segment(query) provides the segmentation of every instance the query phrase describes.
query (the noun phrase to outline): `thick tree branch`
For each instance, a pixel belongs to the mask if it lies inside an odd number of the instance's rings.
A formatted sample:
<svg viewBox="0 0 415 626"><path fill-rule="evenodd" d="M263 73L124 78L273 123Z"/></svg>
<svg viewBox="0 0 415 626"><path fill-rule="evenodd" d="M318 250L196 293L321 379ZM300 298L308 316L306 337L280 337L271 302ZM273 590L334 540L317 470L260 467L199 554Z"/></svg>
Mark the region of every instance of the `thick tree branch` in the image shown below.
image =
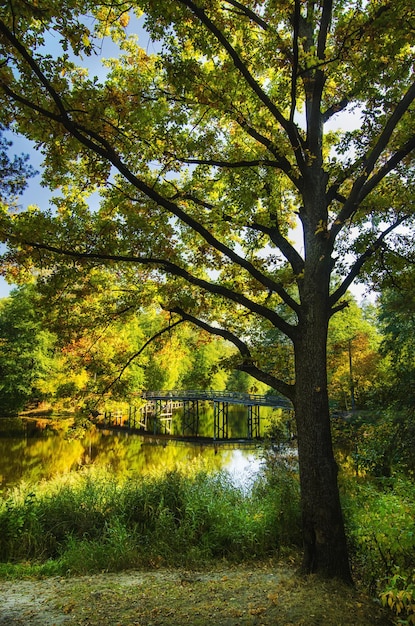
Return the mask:
<svg viewBox="0 0 415 626"><path fill-rule="evenodd" d="M169 154L167 155L180 162L191 165L207 165L224 169L238 169L246 167L269 167L279 169L285 173L298 189L298 179L293 176L291 163L284 157L280 157L276 155L276 160L266 159L241 160L237 161L229 161L217 159L204 159L180 157ZM272 152L274 152L271 142L262 137L261 142L264 145ZM244 124L244 129L251 135ZM258 135L256 132L255 137L258 141Z"/></svg>
<svg viewBox="0 0 415 626"><path fill-rule="evenodd" d="M323 5L322 16L320 22L320 28L318 36L317 49L317 54L318 58L324 60L325 58L327 37L329 30L331 21L333 5L333 0L324 0Z"/></svg>
<svg viewBox="0 0 415 626"><path fill-rule="evenodd" d="M356 208L385 177L396 168L399 163L415 149L415 135L403 145L401 149L397 150L374 175L369 178L362 188L358 200L355 204ZM348 199L342 197L338 197L339 201L343 202L344 205L330 231L330 239L333 241L348 219L352 216L354 212L350 214L344 210L348 208ZM335 197L335 185L329 191L331 198Z"/></svg>
<svg viewBox="0 0 415 626"><path fill-rule="evenodd" d="M306 66L302 73L305 96L305 110L307 133L307 137L306 146L313 156L315 166L321 169L322 163L323 119L321 108L322 96L326 78L326 72L324 67L308 67L306 63ZM311 53L315 44L315 36L313 30L314 15L316 7L314 2L307 2L307 19L300 17L300 35L304 43L303 45L304 49L307 53ZM324 0L323 5L323 12L320 24L320 29L317 42L318 58L325 64L325 47L328 29L331 20L332 4L329 0Z"/></svg>
<svg viewBox="0 0 415 626"><path fill-rule="evenodd" d="M193 201L191 202L206 209L211 210L215 208L215 205L202 200L191 193L183 192L176 190L176 194L169 199L174 200L180 199Z"/></svg>
<svg viewBox="0 0 415 626"><path fill-rule="evenodd" d="M342 301L336 306L331 309L330 314L331 317L336 313L341 311L348 307L349 306L349 302L347 301Z"/></svg>
<svg viewBox="0 0 415 626"><path fill-rule="evenodd" d="M240 13L248 17L252 21L261 27L265 31L269 29L269 25L263 19L250 9L242 4L236 0L225 0L226 3L231 5L236 8L240 11Z"/></svg>
<svg viewBox="0 0 415 626"><path fill-rule="evenodd" d="M372 172L380 156L386 148L395 129L403 116L408 110L415 98L415 80L397 105L385 126L370 154L368 156L365 165L365 169L368 175Z"/></svg>
<svg viewBox="0 0 415 626"><path fill-rule="evenodd" d="M338 176L334 183L327 189L326 196L326 201L328 207L332 201L336 199L344 205L348 198L338 192L339 189L344 182L352 177L353 173L357 170L361 168L364 159L363 157L358 159L348 167L344 166L342 168L342 172L341 176Z"/></svg>
<svg viewBox="0 0 415 626"><path fill-rule="evenodd" d="M246 167L250 167L267 166L275 168L280 168L280 162L267 159L244 160L234 161L226 161L214 159L209 159L187 158L175 156L171 154L166 155L169 156L182 163L200 165L209 165L213 167L235 169Z"/></svg>
<svg viewBox="0 0 415 626"><path fill-rule="evenodd" d="M267 227L257 222L253 222L247 226L266 234L267 234L271 240L281 252L290 264L295 274L300 274L304 268L304 261L301 256L297 251L281 233L278 227ZM292 306L293 310L296 309Z"/></svg>
<svg viewBox="0 0 415 626"><path fill-rule="evenodd" d="M182 320L186 320L213 335L219 336L235 345L242 357L243 361L238 367L239 370L244 371L278 391L291 400L294 398L294 386L288 384L273 375L263 371L256 365L247 344L234 334L227 330L216 327L209 324L187 313L180 308L176 307L170 311L181 316Z"/></svg>
<svg viewBox="0 0 415 626"><path fill-rule="evenodd" d="M17 38L8 28L4 22L0 19L0 31L10 42L22 57L31 69L52 99L62 118L68 118L68 113L61 99L38 65L35 60L20 41Z"/></svg>
<svg viewBox="0 0 415 626"><path fill-rule="evenodd" d="M186 282L214 295L218 295L226 299L241 305L253 313L268 320L277 328L289 337L292 338L296 328L289 324L275 312L262 305L257 303L243 295L219 284L213 283L190 274L187 270L168 260L150 257L139 257L132 255L126 255L110 254L103 252L84 252L66 249L44 243L25 240L18 243L40 250L44 250L56 254L81 260L112 261L123 263L132 263L151 266L163 271L167 274L183 278Z"/></svg>
<svg viewBox="0 0 415 626"><path fill-rule="evenodd" d="M332 116L344 110L348 105L350 101L349 98L345 97L340 101L336 104L335 104L330 107L323 113L322 118L323 124L327 122Z"/></svg>
<svg viewBox="0 0 415 626"><path fill-rule="evenodd" d="M333 293L330 297L330 305L335 311L334 307L340 298L344 296L347 290L358 275L364 264L380 249L385 238L406 220L411 216L408 215L404 215L399 218L379 235L379 236L355 262L352 267L347 276L342 283Z"/></svg>
<svg viewBox="0 0 415 626"><path fill-rule="evenodd" d="M254 139L264 146L272 154L273 154L278 163L278 167L283 171L298 190L301 191L301 180L295 173L292 165L286 157L278 151L272 141L260 133L254 128L249 125L245 118L241 116L236 119L236 121L241 127L246 132Z"/></svg>
<svg viewBox="0 0 415 626"><path fill-rule="evenodd" d="M381 181L386 176L396 168L399 163L415 149L415 134L381 166L378 171L369 178L362 188L359 200L361 203Z"/></svg>
<svg viewBox="0 0 415 626"><path fill-rule="evenodd" d="M296 109L297 97L297 83L299 60L299 31L301 12L301 7L300 0L295 0L293 27L293 55L291 75L291 101L289 121L293 123Z"/></svg>
<svg viewBox="0 0 415 626"><path fill-rule="evenodd" d="M363 173L356 179L351 191L331 230L330 235L333 241L343 225L353 214L362 201L384 177L396 167L415 147L415 136L411 137L401 148L397 150L387 162L371 177L370 176L382 154L388 146L390 140L393 133L403 116L408 110L415 98L415 81L409 88L406 93L396 107L379 136L375 145L363 161L360 158L359 162L363 168Z"/></svg>

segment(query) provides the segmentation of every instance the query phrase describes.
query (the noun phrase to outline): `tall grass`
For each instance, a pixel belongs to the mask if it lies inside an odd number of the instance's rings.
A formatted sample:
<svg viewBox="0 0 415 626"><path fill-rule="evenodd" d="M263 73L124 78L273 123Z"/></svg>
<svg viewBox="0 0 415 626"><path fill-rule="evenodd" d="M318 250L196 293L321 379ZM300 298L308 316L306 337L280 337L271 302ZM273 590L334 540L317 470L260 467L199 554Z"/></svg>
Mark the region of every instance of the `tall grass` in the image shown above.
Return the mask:
<svg viewBox="0 0 415 626"><path fill-rule="evenodd" d="M200 566L217 559L236 561L264 557L278 551L282 545L297 541L299 524L298 487L295 478L280 470L281 476L270 483L262 476L248 493L236 487L225 472L211 473L202 468L192 472L179 467L166 473L118 481L106 472L89 470L31 488L19 487L0 506L0 563L0 571L11 573L10 563L21 567L25 564L56 573L84 573L96 571L113 571L132 567L168 565L173 566ZM287 489L291 495L287 502Z"/></svg>

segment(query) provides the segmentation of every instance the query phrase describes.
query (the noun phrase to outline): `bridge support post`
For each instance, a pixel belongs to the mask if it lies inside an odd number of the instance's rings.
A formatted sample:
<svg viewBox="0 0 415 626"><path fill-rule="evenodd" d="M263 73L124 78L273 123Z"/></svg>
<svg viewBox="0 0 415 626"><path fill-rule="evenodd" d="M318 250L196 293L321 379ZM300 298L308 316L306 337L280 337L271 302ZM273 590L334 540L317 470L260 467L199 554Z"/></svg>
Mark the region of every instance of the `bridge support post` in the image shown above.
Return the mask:
<svg viewBox="0 0 415 626"><path fill-rule="evenodd" d="M248 405L248 439L260 438L260 405Z"/></svg>
<svg viewBox="0 0 415 626"><path fill-rule="evenodd" d="M187 432L190 431L191 436L197 436L199 432L199 401L194 399L185 399L183 402L183 413L182 432L183 436L186 436Z"/></svg>
<svg viewBox="0 0 415 626"><path fill-rule="evenodd" d="M214 440L219 439L228 439L228 410L229 406L228 402L214 401Z"/></svg>
<svg viewBox="0 0 415 626"><path fill-rule="evenodd" d="M137 407L135 406L130 405L129 407L128 422L128 428L131 429L136 429L136 427Z"/></svg>
<svg viewBox="0 0 415 626"><path fill-rule="evenodd" d="M161 434L161 430L165 434L171 434L172 426L172 400L155 400L155 410L153 416L153 434Z"/></svg>
<svg viewBox="0 0 415 626"><path fill-rule="evenodd" d="M139 427L143 429L144 431L148 431L150 426L150 418L156 410L156 406L154 401L147 401L145 405L140 408L140 417L138 423Z"/></svg>

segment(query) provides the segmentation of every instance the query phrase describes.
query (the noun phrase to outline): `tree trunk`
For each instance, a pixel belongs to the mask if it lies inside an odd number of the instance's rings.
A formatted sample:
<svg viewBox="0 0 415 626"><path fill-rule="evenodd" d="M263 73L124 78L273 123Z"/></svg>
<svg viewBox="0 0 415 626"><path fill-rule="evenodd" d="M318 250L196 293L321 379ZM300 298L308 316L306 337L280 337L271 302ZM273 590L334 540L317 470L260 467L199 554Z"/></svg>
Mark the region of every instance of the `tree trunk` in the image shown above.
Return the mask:
<svg viewBox="0 0 415 626"><path fill-rule="evenodd" d="M296 393L294 402L297 425L304 551L303 569L307 572L317 572L328 577L338 577L347 582L351 582L351 577L344 526L337 480L337 466L333 454L328 401L326 353L328 322L328 300L320 281L319 290L315 284L314 293L304 308L305 315L300 324L295 347Z"/></svg>

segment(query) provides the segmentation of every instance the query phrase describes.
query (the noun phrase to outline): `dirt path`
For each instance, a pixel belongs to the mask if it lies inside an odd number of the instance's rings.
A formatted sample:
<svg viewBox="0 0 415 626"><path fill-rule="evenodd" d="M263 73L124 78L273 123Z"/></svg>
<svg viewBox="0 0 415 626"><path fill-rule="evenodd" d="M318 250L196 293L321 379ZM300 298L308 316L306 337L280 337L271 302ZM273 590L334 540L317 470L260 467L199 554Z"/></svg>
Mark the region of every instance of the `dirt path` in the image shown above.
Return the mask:
<svg viewBox="0 0 415 626"><path fill-rule="evenodd" d="M241 566L197 572L178 570L135 571L70 578L57 577L40 580L0 581L0 626L61 626L65 625L92 626L208 626L248 626L386 626L391 623L384 612L373 601L351 589L338 584L321 582L312 577L301 578L296 575L294 568L271 564L254 566Z"/></svg>

